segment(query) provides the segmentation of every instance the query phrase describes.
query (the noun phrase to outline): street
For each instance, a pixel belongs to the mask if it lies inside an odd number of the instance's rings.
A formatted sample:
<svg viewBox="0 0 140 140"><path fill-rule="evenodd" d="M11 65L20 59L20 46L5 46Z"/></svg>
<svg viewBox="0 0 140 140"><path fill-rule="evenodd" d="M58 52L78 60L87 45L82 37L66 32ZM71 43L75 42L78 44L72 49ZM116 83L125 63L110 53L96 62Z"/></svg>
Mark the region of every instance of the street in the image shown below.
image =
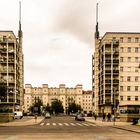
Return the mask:
<svg viewBox="0 0 140 140"><path fill-rule="evenodd" d="M68 117L64 116L62 117L52 117L49 119L45 119L43 120L38 124L26 126L0 126L0 140L46 140L56 140L54 139L61 140L87 140L124 140L124 138L128 140L139 140L140 138L140 134L135 133L110 127L108 126L97 126L93 123L84 121L84 122L79 121L75 121L73 117ZM26 119L22 120L25 121L26 121Z"/></svg>

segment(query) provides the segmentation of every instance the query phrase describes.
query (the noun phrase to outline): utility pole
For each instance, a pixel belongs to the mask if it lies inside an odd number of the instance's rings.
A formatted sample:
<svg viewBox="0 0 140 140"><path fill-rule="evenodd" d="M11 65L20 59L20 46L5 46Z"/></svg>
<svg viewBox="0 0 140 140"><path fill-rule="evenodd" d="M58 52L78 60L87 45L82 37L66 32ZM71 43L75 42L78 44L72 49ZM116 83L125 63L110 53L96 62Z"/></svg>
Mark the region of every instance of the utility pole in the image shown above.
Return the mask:
<svg viewBox="0 0 140 140"><path fill-rule="evenodd" d="M114 98L114 102L113 100L114 104L114 108L113 106L114 114L114 119L113 124L115 127L116 115L116 89L114 88L113 92Z"/></svg>

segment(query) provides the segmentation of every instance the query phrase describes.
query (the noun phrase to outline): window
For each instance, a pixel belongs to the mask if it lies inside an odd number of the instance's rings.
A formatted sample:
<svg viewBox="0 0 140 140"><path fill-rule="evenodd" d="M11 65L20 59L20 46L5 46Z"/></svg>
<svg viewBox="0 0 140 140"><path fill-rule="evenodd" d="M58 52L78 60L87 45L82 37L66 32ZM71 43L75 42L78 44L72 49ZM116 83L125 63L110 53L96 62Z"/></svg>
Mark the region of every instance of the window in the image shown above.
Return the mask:
<svg viewBox="0 0 140 140"><path fill-rule="evenodd" d="M135 72L138 72L138 67L135 67Z"/></svg>
<svg viewBox="0 0 140 140"><path fill-rule="evenodd" d="M137 46L135 49L135 53L138 53L139 52L139 48Z"/></svg>
<svg viewBox="0 0 140 140"><path fill-rule="evenodd" d="M121 47L120 50L120 52L123 52L123 47Z"/></svg>
<svg viewBox="0 0 140 140"><path fill-rule="evenodd" d="M127 91L130 91L131 89L131 87L129 86L127 86Z"/></svg>
<svg viewBox="0 0 140 140"><path fill-rule="evenodd" d="M135 38L135 42L138 43L139 42L139 38Z"/></svg>
<svg viewBox="0 0 140 140"><path fill-rule="evenodd" d="M138 62L138 57L135 57L135 62Z"/></svg>
<svg viewBox="0 0 140 140"><path fill-rule="evenodd" d="M123 82L123 76L121 76L120 79L121 82Z"/></svg>
<svg viewBox="0 0 140 140"><path fill-rule="evenodd" d="M131 37L128 37L128 43L131 43Z"/></svg>
<svg viewBox="0 0 140 140"><path fill-rule="evenodd" d="M130 73L131 70L131 67L127 67L127 69Z"/></svg>
<svg viewBox="0 0 140 140"><path fill-rule="evenodd" d="M120 43L123 43L123 37L120 38Z"/></svg>
<svg viewBox="0 0 140 140"><path fill-rule="evenodd" d="M135 96L135 101L138 101L138 96Z"/></svg>
<svg viewBox="0 0 140 140"><path fill-rule="evenodd" d="M129 96L127 96L127 100L130 101L131 99L131 97Z"/></svg>
<svg viewBox="0 0 140 140"><path fill-rule="evenodd" d="M123 57L120 57L120 62L123 62Z"/></svg>
<svg viewBox="0 0 140 140"><path fill-rule="evenodd" d="M116 39L116 37L113 37L112 40L115 41Z"/></svg>
<svg viewBox="0 0 140 140"><path fill-rule="evenodd" d="M120 71L123 72L123 67L120 67Z"/></svg>
<svg viewBox="0 0 140 140"><path fill-rule="evenodd" d="M123 101L123 96L120 96L120 100Z"/></svg>
<svg viewBox="0 0 140 140"><path fill-rule="evenodd" d="M120 86L120 91L123 91L123 86Z"/></svg>
<svg viewBox="0 0 140 140"><path fill-rule="evenodd" d="M128 47L128 48L127 52L130 53L131 51L131 47Z"/></svg>
<svg viewBox="0 0 140 140"><path fill-rule="evenodd" d="M135 77L135 82L138 82L138 76Z"/></svg>
<svg viewBox="0 0 140 140"><path fill-rule="evenodd" d="M131 77L129 75L127 78L128 83L129 82L131 81Z"/></svg>
<svg viewBox="0 0 140 140"><path fill-rule="evenodd" d="M138 91L138 86L135 86L135 91Z"/></svg>
<svg viewBox="0 0 140 140"><path fill-rule="evenodd" d="M128 57L128 62L131 62L131 57Z"/></svg>

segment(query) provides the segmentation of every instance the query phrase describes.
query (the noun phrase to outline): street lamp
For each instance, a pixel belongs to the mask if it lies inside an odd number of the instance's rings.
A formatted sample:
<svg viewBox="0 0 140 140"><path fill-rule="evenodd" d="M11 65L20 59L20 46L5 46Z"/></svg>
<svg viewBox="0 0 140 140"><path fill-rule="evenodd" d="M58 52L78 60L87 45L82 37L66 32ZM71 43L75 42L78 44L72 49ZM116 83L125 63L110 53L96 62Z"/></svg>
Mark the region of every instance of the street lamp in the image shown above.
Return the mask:
<svg viewBox="0 0 140 140"><path fill-rule="evenodd" d="M114 118L113 125L115 125L116 117L117 104L116 103L116 96L117 90L118 89L114 88L113 92L114 98L113 96L114 101L113 99L114 107L113 105L114 114Z"/></svg>

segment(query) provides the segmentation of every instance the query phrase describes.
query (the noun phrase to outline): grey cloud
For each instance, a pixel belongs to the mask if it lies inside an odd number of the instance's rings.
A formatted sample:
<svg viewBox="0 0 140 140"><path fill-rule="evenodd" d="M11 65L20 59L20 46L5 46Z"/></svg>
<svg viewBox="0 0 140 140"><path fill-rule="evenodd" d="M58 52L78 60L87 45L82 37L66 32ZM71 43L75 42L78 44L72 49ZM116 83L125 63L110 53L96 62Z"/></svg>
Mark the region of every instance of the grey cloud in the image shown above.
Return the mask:
<svg viewBox="0 0 140 140"><path fill-rule="evenodd" d="M59 11L58 12L56 20L57 21L55 25L54 26L54 31L57 32L65 32L73 34L80 38L83 42L91 42L94 34L92 30L94 25L93 26L94 18L94 5L95 7L93 0L76 0L66 1L62 8L57 10Z"/></svg>

